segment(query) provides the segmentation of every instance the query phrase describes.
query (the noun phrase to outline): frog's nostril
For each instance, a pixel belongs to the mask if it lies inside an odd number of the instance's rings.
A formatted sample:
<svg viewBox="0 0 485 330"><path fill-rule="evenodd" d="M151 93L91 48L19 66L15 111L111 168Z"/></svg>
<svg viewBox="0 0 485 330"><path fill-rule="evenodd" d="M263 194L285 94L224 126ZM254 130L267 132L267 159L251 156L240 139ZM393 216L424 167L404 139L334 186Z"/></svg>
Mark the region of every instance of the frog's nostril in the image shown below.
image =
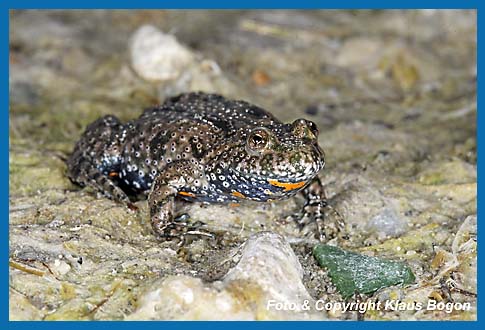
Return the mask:
<svg viewBox="0 0 485 330"><path fill-rule="evenodd" d="M316 142L318 135L318 129L315 123L314 122L303 119L297 119L292 123L293 133L296 136L303 139L315 140Z"/></svg>

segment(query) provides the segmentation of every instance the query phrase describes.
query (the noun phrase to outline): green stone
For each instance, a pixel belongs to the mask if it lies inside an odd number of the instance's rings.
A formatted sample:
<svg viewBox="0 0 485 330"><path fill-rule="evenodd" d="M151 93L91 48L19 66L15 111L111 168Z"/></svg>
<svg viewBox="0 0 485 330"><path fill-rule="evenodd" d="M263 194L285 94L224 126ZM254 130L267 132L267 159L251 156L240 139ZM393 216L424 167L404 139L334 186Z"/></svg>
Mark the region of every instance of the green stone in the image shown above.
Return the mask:
<svg viewBox="0 0 485 330"><path fill-rule="evenodd" d="M324 245L316 245L313 251L314 255L320 266L328 269L329 275L333 283L344 298L348 298L356 293L370 294L382 288L400 284L410 284L415 281L415 277L410 268L404 263L367 256L353 252L347 251L334 246Z"/></svg>

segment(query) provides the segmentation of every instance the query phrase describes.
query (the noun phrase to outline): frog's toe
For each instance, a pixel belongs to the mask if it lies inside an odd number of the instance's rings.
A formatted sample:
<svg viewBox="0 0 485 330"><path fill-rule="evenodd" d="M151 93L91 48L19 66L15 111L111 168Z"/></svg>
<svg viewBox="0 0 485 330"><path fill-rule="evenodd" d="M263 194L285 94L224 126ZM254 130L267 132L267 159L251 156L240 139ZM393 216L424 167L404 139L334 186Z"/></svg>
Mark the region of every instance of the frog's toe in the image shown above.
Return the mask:
<svg viewBox="0 0 485 330"><path fill-rule="evenodd" d="M311 223L311 219L309 218L307 214L301 212L297 212L288 216L288 218L289 220L294 222L300 232L310 223Z"/></svg>
<svg viewBox="0 0 485 330"><path fill-rule="evenodd" d="M203 236L212 238L213 234L209 231L203 229L205 223L198 221L194 222L190 222L190 216L184 213L175 217L172 222L161 225L154 228L158 235L161 240L166 241L172 241L174 240L179 241L179 245L184 245L187 241L187 236Z"/></svg>
<svg viewBox="0 0 485 330"><path fill-rule="evenodd" d="M211 232L206 230L197 229L193 229L187 231L180 236L180 240L178 244L179 247L185 246L185 245L189 244L192 239L193 238L197 239L204 238L214 239L215 238L215 234Z"/></svg>
<svg viewBox="0 0 485 330"><path fill-rule="evenodd" d="M294 222L301 233L306 236L308 234L313 236L320 241L326 241L327 236L326 229L324 225L324 214L321 206L317 207L317 208L306 205L301 212L295 213L289 216Z"/></svg>

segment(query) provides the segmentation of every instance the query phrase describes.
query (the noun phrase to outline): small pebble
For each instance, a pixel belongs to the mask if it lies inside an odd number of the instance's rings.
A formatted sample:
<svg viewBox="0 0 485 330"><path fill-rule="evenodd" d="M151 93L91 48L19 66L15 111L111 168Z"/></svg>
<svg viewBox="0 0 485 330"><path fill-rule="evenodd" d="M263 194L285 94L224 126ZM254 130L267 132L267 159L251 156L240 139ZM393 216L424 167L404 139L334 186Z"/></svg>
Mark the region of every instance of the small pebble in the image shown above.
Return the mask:
<svg viewBox="0 0 485 330"><path fill-rule="evenodd" d="M158 81L162 81L176 79L186 69L192 64L194 56L187 48L180 44L174 36L162 32L155 27L150 25L144 25L137 30L133 35L130 49L132 67L139 76L147 80Z"/></svg>

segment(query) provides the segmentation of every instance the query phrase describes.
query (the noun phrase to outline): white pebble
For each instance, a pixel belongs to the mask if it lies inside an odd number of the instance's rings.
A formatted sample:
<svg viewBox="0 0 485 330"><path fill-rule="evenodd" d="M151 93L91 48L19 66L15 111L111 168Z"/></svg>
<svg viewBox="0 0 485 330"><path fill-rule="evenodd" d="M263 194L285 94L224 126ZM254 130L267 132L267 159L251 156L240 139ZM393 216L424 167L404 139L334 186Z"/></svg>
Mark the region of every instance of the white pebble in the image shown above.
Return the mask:
<svg viewBox="0 0 485 330"><path fill-rule="evenodd" d="M180 44L173 35L166 34L151 25L144 25L137 30L133 35L130 48L132 66L136 73L144 79L159 81L175 79L192 63L194 56L187 48Z"/></svg>

